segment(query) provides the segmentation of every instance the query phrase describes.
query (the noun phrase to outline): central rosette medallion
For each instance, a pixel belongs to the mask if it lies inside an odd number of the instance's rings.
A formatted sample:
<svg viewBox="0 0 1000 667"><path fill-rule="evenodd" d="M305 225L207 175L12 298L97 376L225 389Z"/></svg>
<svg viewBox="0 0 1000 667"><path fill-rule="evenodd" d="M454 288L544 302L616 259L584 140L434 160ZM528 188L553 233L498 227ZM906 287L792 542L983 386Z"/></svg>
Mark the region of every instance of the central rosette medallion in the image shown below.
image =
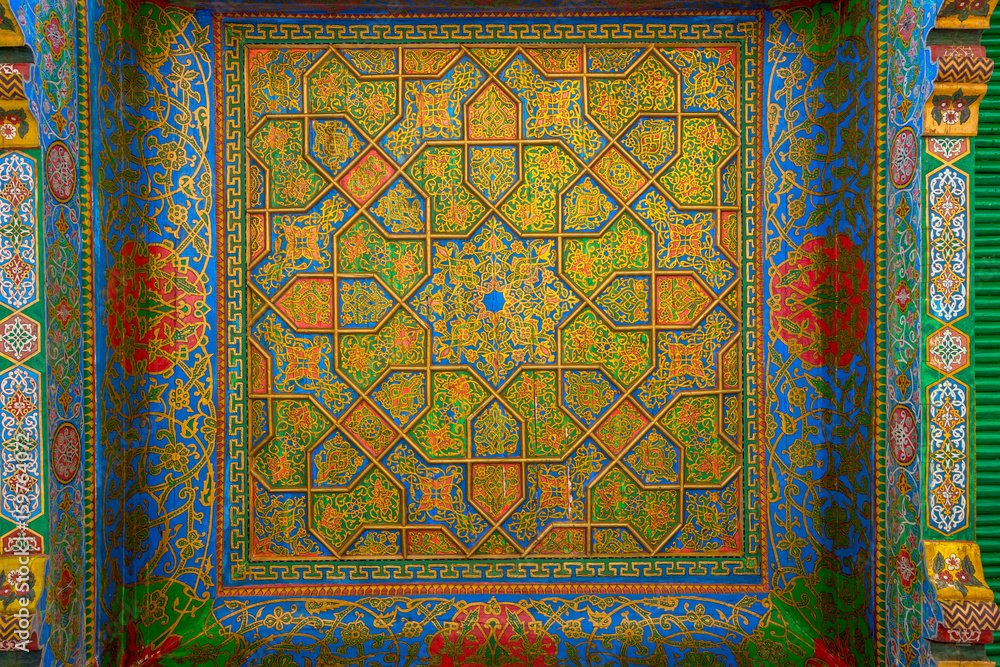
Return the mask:
<svg viewBox="0 0 1000 667"><path fill-rule="evenodd" d="M440 240L431 243L431 279L410 301L414 309L432 328L432 357L434 363L472 366L484 380L498 388L523 364L553 364L556 358L556 330L581 300L556 274L556 243L549 239L521 239L495 216L490 216L468 240Z"/></svg>

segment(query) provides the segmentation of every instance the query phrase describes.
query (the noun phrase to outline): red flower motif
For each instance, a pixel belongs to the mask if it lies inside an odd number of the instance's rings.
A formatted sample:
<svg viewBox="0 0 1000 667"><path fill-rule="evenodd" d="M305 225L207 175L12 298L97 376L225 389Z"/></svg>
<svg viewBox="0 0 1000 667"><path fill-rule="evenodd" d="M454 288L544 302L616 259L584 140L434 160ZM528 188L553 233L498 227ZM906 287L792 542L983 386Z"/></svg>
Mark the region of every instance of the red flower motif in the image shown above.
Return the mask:
<svg viewBox="0 0 1000 667"><path fill-rule="evenodd" d="M904 589L909 590L917 574L917 570L908 551L903 550L897 558L897 572L903 585Z"/></svg>
<svg viewBox="0 0 1000 667"><path fill-rule="evenodd" d="M70 319L79 314L72 310L64 297L59 303L54 314L56 318L64 329L68 327Z"/></svg>
<svg viewBox="0 0 1000 667"><path fill-rule="evenodd" d="M901 280L893 297L893 299L900 312L905 312L912 298L912 293L908 285Z"/></svg>
<svg viewBox="0 0 1000 667"><path fill-rule="evenodd" d="M428 649L433 661L442 667L483 667L487 665L508 664L529 667L543 667L555 662L557 646L555 641L531 615L516 605L502 604L495 608L485 604L473 604L454 618L454 627L446 627L431 639ZM473 609L478 609L478 619L467 630L463 629L464 621Z"/></svg>
<svg viewBox="0 0 1000 667"><path fill-rule="evenodd" d="M208 325L206 317L208 312L206 286L197 272L189 266L186 259L178 256L172 248L158 244L147 245L127 240L114 258L107 285L107 322L109 347L114 350L126 373L135 374L145 365L146 372L156 374L168 371L179 361L183 360L204 341Z"/></svg>
<svg viewBox="0 0 1000 667"><path fill-rule="evenodd" d="M67 613L73 598L77 585L76 579L68 563L63 563L60 574L55 586L55 598L58 605L63 613Z"/></svg>
<svg viewBox="0 0 1000 667"><path fill-rule="evenodd" d="M910 5L905 5L901 18L897 24L897 31L899 35L904 42L908 42L916 25L916 16L914 11Z"/></svg>
<svg viewBox="0 0 1000 667"><path fill-rule="evenodd" d="M49 13L49 17L43 24L42 31L46 40L52 49L54 58L59 58L66 45L66 37L61 25L59 16L54 11Z"/></svg>
<svg viewBox="0 0 1000 667"><path fill-rule="evenodd" d="M775 269L770 286L771 326L778 336L807 366L845 368L862 351L868 334L871 303L869 283L869 266L862 253L862 246L855 244L848 234L814 238L806 241Z"/></svg>
<svg viewBox="0 0 1000 667"><path fill-rule="evenodd" d="M806 663L807 667L856 667L856 660L851 649L852 642L849 636L844 634L833 637L823 637L814 639L814 655Z"/></svg>
<svg viewBox="0 0 1000 667"><path fill-rule="evenodd" d="M168 655L179 646L181 637L177 635L168 636L159 646L146 646L132 619L130 619L127 628L127 644L122 659L122 667L160 667L160 660Z"/></svg>

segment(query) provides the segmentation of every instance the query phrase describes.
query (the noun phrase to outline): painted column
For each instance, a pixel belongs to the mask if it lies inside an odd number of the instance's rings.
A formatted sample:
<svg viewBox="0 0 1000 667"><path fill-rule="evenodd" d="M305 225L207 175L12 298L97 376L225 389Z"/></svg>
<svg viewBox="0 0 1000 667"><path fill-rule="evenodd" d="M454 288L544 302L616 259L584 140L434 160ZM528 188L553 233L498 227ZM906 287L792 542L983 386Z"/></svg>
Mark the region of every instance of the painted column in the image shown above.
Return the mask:
<svg viewBox="0 0 1000 667"><path fill-rule="evenodd" d="M921 612L922 584L921 569L922 479L918 446L922 404L920 383L921 353L921 312L920 301L922 224L920 163L922 110L919 103L924 82L923 43L933 19L922 3L904 0L890 3L886 79L886 131L884 136L886 181L885 208L887 241L886 248L886 421L884 546L886 563L885 626L886 664L896 667L914 667L919 664L922 621Z"/></svg>
<svg viewBox="0 0 1000 667"><path fill-rule="evenodd" d="M921 285L923 360L921 383L923 404L921 465L924 479L923 550L923 624L921 652L924 664L993 665L986 658L984 644L992 641L992 632L1000 626L1000 614L984 576L975 537L975 441L974 376L970 357L973 346L974 306L971 297L971 277L974 271L971 243L973 195L975 183L973 137L977 134L979 107L994 67L979 44L979 31L989 27L989 16L997 2L969 6L947 1L940 10L929 40L931 61L938 66L931 93L924 106L924 136L921 159L925 206L922 267L925 278Z"/></svg>
<svg viewBox="0 0 1000 667"><path fill-rule="evenodd" d="M33 53L25 47L25 37L8 3L0 1L0 651L38 650L42 616L40 603L50 542L48 514L44 413L46 406L45 382L43 273L41 261L41 156L38 125L24 90Z"/></svg>

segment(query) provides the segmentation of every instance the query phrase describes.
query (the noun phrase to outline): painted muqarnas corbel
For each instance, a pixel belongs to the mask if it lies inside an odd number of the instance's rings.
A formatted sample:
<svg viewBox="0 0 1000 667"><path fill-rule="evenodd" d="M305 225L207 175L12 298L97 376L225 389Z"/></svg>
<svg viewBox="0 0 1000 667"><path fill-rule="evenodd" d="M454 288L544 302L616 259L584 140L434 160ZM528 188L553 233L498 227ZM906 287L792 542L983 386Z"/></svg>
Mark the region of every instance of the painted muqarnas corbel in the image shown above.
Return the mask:
<svg viewBox="0 0 1000 667"><path fill-rule="evenodd" d="M965 667L994 666L993 661L986 659L984 644L992 642L994 630L1000 629L1000 608L995 604L993 592L986 584L981 562L979 546L973 542L951 541L924 541L924 636L928 643L930 664L938 667L961 666Z"/></svg>
<svg viewBox="0 0 1000 667"><path fill-rule="evenodd" d="M989 28L990 17L998 0L946 0L937 17L934 30L929 34L928 44L932 61L937 63L937 72L931 94L924 105L924 137L972 137L978 133L979 109L993 71L993 61L986 56L985 49L979 42L982 30Z"/></svg>
<svg viewBox="0 0 1000 667"><path fill-rule="evenodd" d="M0 152L13 149L37 149L40 145L38 124L31 112L25 93L24 82L29 79L29 68L34 59L30 48L25 45L24 36L14 17L7 0L0 0Z"/></svg>

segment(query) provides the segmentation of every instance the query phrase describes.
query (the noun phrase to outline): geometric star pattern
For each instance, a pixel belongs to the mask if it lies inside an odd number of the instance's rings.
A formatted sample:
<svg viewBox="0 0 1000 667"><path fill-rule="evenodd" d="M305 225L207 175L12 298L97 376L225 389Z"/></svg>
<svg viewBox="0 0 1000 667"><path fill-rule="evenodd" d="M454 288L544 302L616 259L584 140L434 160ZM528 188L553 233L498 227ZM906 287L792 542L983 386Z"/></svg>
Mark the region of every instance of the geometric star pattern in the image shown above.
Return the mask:
<svg viewBox="0 0 1000 667"><path fill-rule="evenodd" d="M486 64L478 50L462 47L421 50L392 47L401 72L382 76L360 71L357 64L383 58L390 49L310 52L308 74L284 71L296 58L260 58L258 81L302 81L297 103L260 118L247 138L246 159L259 178L248 188L249 396L253 558L514 558L535 554L625 555L732 554L742 517L741 293L738 177L722 188L723 171L739 163L740 139L733 108L688 110L699 62L711 67L720 100L740 99L739 56L732 46L698 46L700 57L678 66L681 50L652 46L600 53L600 71L587 47L545 50L511 47Z"/></svg>

